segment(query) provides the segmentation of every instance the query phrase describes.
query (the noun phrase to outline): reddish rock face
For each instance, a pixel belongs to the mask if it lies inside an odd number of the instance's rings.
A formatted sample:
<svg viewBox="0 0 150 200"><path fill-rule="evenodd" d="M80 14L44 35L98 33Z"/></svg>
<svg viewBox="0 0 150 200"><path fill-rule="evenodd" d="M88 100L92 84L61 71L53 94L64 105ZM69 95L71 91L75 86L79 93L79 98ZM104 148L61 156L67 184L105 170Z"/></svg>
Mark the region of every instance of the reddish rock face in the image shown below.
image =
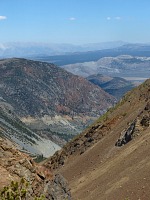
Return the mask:
<svg viewBox="0 0 150 200"><path fill-rule="evenodd" d="M42 62L34 61L23 59L10 59L6 60L0 61L0 74L1 92L6 99L11 102L11 104L15 109L20 116L24 116L28 115L35 116L35 115L42 116L45 114L49 115L62 114L67 114L71 116L72 112L76 115L84 114L90 116L96 116L100 114L100 112L106 109L113 104L115 99L111 96L98 87L92 84L83 78L74 75L52 64Z"/></svg>
<svg viewBox="0 0 150 200"><path fill-rule="evenodd" d="M29 156L18 151L15 147L10 141L6 140L0 138L0 174L2 174L0 181L0 190L5 186L9 185L12 180L14 181L18 181L22 178L24 178L30 184L30 188L29 199L33 199L31 198L35 196L39 196L42 194L46 195L45 196L47 200L48 199L52 198L57 199L56 197L58 197L63 200L63 199L68 198L66 199L71 199L71 197L67 184L66 180L60 175L59 174L55 175L53 175L51 171L47 168L34 162L32 158L29 157Z"/></svg>

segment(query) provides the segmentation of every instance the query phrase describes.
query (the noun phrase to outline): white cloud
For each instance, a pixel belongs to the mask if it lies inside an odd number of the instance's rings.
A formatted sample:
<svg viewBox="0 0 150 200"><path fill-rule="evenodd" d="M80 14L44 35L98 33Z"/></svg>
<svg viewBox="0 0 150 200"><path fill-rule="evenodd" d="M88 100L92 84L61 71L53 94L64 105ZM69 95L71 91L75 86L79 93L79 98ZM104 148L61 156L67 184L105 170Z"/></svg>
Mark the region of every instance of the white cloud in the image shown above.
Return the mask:
<svg viewBox="0 0 150 200"><path fill-rule="evenodd" d="M111 17L108 17L105 19L110 20L111 20Z"/></svg>
<svg viewBox="0 0 150 200"><path fill-rule="evenodd" d="M74 17L70 17L69 20L71 21L75 21L77 19Z"/></svg>
<svg viewBox="0 0 150 200"><path fill-rule="evenodd" d="M113 19L117 20L121 20L122 18L118 16Z"/></svg>
<svg viewBox="0 0 150 200"><path fill-rule="evenodd" d="M0 16L0 20L4 20L8 18L5 16Z"/></svg>

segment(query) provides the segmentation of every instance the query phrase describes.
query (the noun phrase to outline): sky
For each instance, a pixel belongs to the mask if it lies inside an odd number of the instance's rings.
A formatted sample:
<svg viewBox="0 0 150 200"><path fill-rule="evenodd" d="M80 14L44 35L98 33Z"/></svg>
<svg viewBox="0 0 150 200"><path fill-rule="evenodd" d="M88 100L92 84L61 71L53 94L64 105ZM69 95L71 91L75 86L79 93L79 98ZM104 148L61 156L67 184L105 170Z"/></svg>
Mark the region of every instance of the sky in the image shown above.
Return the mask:
<svg viewBox="0 0 150 200"><path fill-rule="evenodd" d="M11 42L29 42L52 43L65 43L78 44L95 43L111 41L122 41L136 43L146 43L150 42L150 0L0 0L0 43Z"/></svg>

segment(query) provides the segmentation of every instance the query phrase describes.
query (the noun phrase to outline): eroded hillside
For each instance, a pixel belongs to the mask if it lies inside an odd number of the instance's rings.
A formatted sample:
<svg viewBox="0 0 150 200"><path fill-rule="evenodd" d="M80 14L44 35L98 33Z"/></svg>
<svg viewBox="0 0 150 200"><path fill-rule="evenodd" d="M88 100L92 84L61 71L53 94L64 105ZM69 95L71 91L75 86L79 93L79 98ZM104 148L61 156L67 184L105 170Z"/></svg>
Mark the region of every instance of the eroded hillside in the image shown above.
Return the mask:
<svg viewBox="0 0 150 200"><path fill-rule="evenodd" d="M150 181L149 177L150 157L150 83L150 79L149 79L137 88L127 93L115 107L111 109L95 123L76 138L65 146L61 151L55 153L55 155L45 162L45 166L52 168L62 173L69 182L74 199L92 200L106 199L111 200L130 199L135 200L140 199L149 200L150 193L149 189Z"/></svg>
<svg viewBox="0 0 150 200"><path fill-rule="evenodd" d="M40 136L51 139L58 144L63 145L65 141L69 139L82 130L116 101L115 99L98 87L82 78L65 71L52 64L24 59L17 59L12 59L0 60L0 94L2 98L12 106L15 112L19 117L21 121L28 125L33 130L37 132Z"/></svg>
<svg viewBox="0 0 150 200"><path fill-rule="evenodd" d="M14 111L13 107L9 104L3 99L0 99L0 136L2 136L14 142L20 150L25 152L33 156L40 156L49 157L49 156L54 154L54 152L60 149L60 146L57 145L49 139L45 139L40 136L26 126L18 117Z"/></svg>

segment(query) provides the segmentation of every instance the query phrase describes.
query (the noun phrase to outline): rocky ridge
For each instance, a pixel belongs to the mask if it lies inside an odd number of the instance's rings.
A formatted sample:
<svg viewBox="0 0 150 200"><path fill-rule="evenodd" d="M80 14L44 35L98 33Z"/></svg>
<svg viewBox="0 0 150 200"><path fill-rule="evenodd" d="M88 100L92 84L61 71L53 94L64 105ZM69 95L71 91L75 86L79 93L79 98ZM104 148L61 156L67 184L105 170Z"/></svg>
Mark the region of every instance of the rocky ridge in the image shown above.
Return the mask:
<svg viewBox="0 0 150 200"><path fill-rule="evenodd" d="M29 191L28 198L30 200L34 199L34 196L39 196L43 194L47 200L62 200L66 199L71 200L71 196L70 191L68 188L66 180L59 174L53 175L51 171L43 166L41 166L35 163L32 158L25 154L18 151L14 145L8 140L4 139L0 137L0 174L2 175L0 181L0 190L5 186L9 185L11 181L18 181L22 178L24 178L30 185Z"/></svg>

